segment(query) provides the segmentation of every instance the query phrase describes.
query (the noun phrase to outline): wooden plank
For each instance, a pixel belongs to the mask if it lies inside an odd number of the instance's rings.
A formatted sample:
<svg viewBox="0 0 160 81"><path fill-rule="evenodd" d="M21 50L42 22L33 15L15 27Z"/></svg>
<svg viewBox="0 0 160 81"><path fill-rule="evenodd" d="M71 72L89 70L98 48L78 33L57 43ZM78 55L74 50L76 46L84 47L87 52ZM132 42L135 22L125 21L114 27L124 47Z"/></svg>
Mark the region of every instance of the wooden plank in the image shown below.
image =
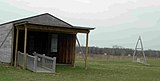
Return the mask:
<svg viewBox="0 0 160 81"><path fill-rule="evenodd" d="M36 56L40 57L51 60L54 60L54 58L46 56L44 55L46 54L41 55L41 54L36 53Z"/></svg>
<svg viewBox="0 0 160 81"><path fill-rule="evenodd" d="M35 56L34 57L34 72L38 71L37 70L37 58L39 57Z"/></svg>
<svg viewBox="0 0 160 81"><path fill-rule="evenodd" d="M85 60L85 69L87 69L87 63L88 51L88 34L90 33L86 33L86 47Z"/></svg>
<svg viewBox="0 0 160 81"><path fill-rule="evenodd" d="M88 30L79 29L69 28L60 27L52 26L47 26L41 25L31 24L27 24L28 28L28 30L33 30L38 31L36 30L40 31L51 32L61 32L66 33L64 32L73 34L78 33L87 33L90 31ZM24 30L24 28L22 27L20 27L20 30Z"/></svg>
<svg viewBox="0 0 160 81"><path fill-rule="evenodd" d="M71 40L71 46L70 50L71 48L70 54L71 52L70 57L70 62L73 66L73 58L72 58L74 55L74 36L76 35L72 35Z"/></svg>
<svg viewBox="0 0 160 81"><path fill-rule="evenodd" d="M27 41L27 27L25 25L25 29L24 40L24 58L23 65L23 69L27 68L26 67L26 53Z"/></svg>
<svg viewBox="0 0 160 81"><path fill-rule="evenodd" d="M67 40L66 42L66 36L64 39L64 43L63 41L64 45L63 47L64 47L63 51L64 49L63 53L64 57L63 55L64 63L65 65L66 63L66 52L67 46L66 48L67 43L66 45Z"/></svg>
<svg viewBox="0 0 160 81"><path fill-rule="evenodd" d="M58 63L61 63L61 59L60 57L61 51L60 45L61 46L60 40L61 42L59 35L58 36L58 53L57 51L58 55L57 58L56 58Z"/></svg>
<svg viewBox="0 0 160 81"><path fill-rule="evenodd" d="M61 58L60 57L61 51L60 47L61 45L60 40L61 42L59 35L58 36L58 49L57 47L58 51L57 54L58 54L56 59L58 60L56 61L60 63L61 62Z"/></svg>
<svg viewBox="0 0 160 81"><path fill-rule="evenodd" d="M59 48L59 63L62 63L63 61L63 56L62 58L63 54L62 52L63 50L62 45L63 47L62 41L62 37L59 37L59 45L60 43ZM61 35L60 34L60 36L61 36Z"/></svg>
<svg viewBox="0 0 160 81"><path fill-rule="evenodd" d="M64 27L50 26L41 25L33 24L27 24L29 25L33 25L28 27L33 28L44 29L45 31L45 29L53 31L57 31L68 32L73 33L71 32L80 33L86 33L90 31L87 29L80 29L68 28ZM32 27L35 26L37 27Z"/></svg>
<svg viewBox="0 0 160 81"><path fill-rule="evenodd" d="M72 35L71 43L71 47L72 51L71 49L70 61L72 66L73 66L73 59L74 51L73 46L74 48L73 44L74 46L73 36L75 35Z"/></svg>
<svg viewBox="0 0 160 81"><path fill-rule="evenodd" d="M17 26L16 29L17 30L16 33L16 44L15 51L15 55L14 66L17 66L17 59L18 47L18 42L19 34L19 30Z"/></svg>
<svg viewBox="0 0 160 81"><path fill-rule="evenodd" d="M72 36L70 34L68 41L68 64L70 64L70 58L71 52L69 51L73 50L71 48L71 38Z"/></svg>
<svg viewBox="0 0 160 81"><path fill-rule="evenodd" d="M58 54L59 52L58 56L59 55L58 59L59 58L58 60L60 64L61 63L63 62L63 56L62 58L63 55L62 50L63 52L63 47L61 46L63 46L62 42L62 38L60 34L59 36L59 40L58 38L59 44L59 49Z"/></svg>
<svg viewBox="0 0 160 81"><path fill-rule="evenodd" d="M65 49L66 53L65 61L67 65L68 63L68 55L69 47L68 49L69 44L67 43L69 43L68 39L70 38L68 36L70 35L67 35L66 42L65 41L66 45L66 51Z"/></svg>
<svg viewBox="0 0 160 81"><path fill-rule="evenodd" d="M51 49L50 48L50 42L51 38L49 33L47 36L47 54L50 54Z"/></svg>
<svg viewBox="0 0 160 81"><path fill-rule="evenodd" d="M72 39L72 35L70 35L69 42L69 57L68 55L69 59L69 64L71 64L71 60L72 52L72 42L73 44Z"/></svg>
<svg viewBox="0 0 160 81"><path fill-rule="evenodd" d="M12 40L11 44L12 42L11 53L11 64L13 67L14 62L13 58L15 57L13 56L14 52L13 49L14 51L14 25L12 28Z"/></svg>
<svg viewBox="0 0 160 81"><path fill-rule="evenodd" d="M63 40L62 42L63 46L62 44L63 53L62 51L63 56L62 54L63 61L61 62L65 63L65 52L66 54L65 47L65 38L63 36L62 40Z"/></svg>
<svg viewBox="0 0 160 81"><path fill-rule="evenodd" d="M73 46L73 60L72 58L73 62L73 66L75 69L76 65L75 67L76 54L76 48L75 50L76 44L76 34L73 39L73 43L74 41Z"/></svg>

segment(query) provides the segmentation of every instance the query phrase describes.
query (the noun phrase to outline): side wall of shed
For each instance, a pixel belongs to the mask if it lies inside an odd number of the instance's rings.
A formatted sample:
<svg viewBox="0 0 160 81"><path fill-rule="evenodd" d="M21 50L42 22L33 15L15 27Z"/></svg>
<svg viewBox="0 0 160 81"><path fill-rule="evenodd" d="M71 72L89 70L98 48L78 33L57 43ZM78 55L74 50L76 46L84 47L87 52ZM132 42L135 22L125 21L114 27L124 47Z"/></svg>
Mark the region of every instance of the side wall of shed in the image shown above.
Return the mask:
<svg viewBox="0 0 160 81"><path fill-rule="evenodd" d="M11 23L9 24L5 24L0 26L0 47L1 45L0 50L0 63L11 63L11 59L12 53L11 55L12 51L11 53L12 45L12 33L11 28L12 30L13 24ZM3 46L2 44L3 42Z"/></svg>
<svg viewBox="0 0 160 81"><path fill-rule="evenodd" d="M59 37L59 44L58 48L59 46L58 51L59 51L58 54L57 59L57 63L64 64L73 64L74 60L75 60L74 55L75 57L75 50L76 38L76 34L60 34Z"/></svg>

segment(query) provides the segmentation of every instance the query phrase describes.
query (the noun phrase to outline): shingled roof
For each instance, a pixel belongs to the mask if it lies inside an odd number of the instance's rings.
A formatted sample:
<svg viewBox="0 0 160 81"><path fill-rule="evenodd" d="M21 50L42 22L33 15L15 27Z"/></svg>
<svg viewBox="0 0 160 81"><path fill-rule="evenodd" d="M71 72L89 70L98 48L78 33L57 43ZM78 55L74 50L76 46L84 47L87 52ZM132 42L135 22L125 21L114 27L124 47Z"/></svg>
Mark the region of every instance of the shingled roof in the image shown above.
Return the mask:
<svg viewBox="0 0 160 81"><path fill-rule="evenodd" d="M48 13L43 13L45 14L42 14L30 17L26 18L13 21L1 24L1 25L9 23L15 23L26 22L30 23L39 24L53 26L58 26L67 27L71 27L73 26L68 23L52 15Z"/></svg>
<svg viewBox="0 0 160 81"><path fill-rule="evenodd" d="M61 27L74 28L72 27L82 29L87 29L91 30L95 28L84 27L74 26L73 26L70 24L52 15L48 13L43 13L45 14L42 14L30 17L17 20L5 23L1 24L0 25L2 25L6 24L11 23L15 24L25 22L35 24L43 25L54 26Z"/></svg>

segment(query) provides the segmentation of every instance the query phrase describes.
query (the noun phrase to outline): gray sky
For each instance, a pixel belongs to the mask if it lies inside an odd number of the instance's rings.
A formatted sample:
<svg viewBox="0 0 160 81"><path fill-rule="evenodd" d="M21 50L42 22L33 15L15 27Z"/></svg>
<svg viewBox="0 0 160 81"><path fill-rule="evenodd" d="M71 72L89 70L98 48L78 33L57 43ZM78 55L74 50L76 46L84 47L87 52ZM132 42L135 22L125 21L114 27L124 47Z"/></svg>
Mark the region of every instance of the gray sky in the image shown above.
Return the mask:
<svg viewBox="0 0 160 81"><path fill-rule="evenodd" d="M118 45L124 47L134 48L139 35L141 36L143 41L144 47L146 49L155 49L159 50L160 48L160 16L160 0L0 0L0 23L7 22L13 20L27 17L48 12L49 13L73 25L94 27L97 29L90 33L89 45L91 46L106 47L111 47L114 45ZM78 34L79 40L80 40L82 45L84 45L85 39L83 34L79 35Z"/></svg>

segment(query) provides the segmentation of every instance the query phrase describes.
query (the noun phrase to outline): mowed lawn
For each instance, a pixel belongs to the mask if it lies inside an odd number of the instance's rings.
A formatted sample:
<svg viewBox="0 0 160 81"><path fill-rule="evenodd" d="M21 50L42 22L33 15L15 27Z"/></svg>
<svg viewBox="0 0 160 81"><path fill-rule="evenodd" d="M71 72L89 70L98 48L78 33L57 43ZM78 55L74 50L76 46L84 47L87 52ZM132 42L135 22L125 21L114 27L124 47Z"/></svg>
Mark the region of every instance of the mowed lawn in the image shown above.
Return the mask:
<svg viewBox="0 0 160 81"><path fill-rule="evenodd" d="M42 73L36 73L26 70L24 70L18 67L6 66L4 66L0 65L0 81L160 81L160 60L155 60L151 59L147 61L151 64L149 65L144 65L136 63L132 63L131 60L127 60L123 59L123 60L115 60L98 59L94 59L94 61L90 60L89 61L88 68L86 71L84 68L84 62L81 58L81 60L76 61L76 68L74 68L70 66L57 66L57 68L56 73L52 74Z"/></svg>

